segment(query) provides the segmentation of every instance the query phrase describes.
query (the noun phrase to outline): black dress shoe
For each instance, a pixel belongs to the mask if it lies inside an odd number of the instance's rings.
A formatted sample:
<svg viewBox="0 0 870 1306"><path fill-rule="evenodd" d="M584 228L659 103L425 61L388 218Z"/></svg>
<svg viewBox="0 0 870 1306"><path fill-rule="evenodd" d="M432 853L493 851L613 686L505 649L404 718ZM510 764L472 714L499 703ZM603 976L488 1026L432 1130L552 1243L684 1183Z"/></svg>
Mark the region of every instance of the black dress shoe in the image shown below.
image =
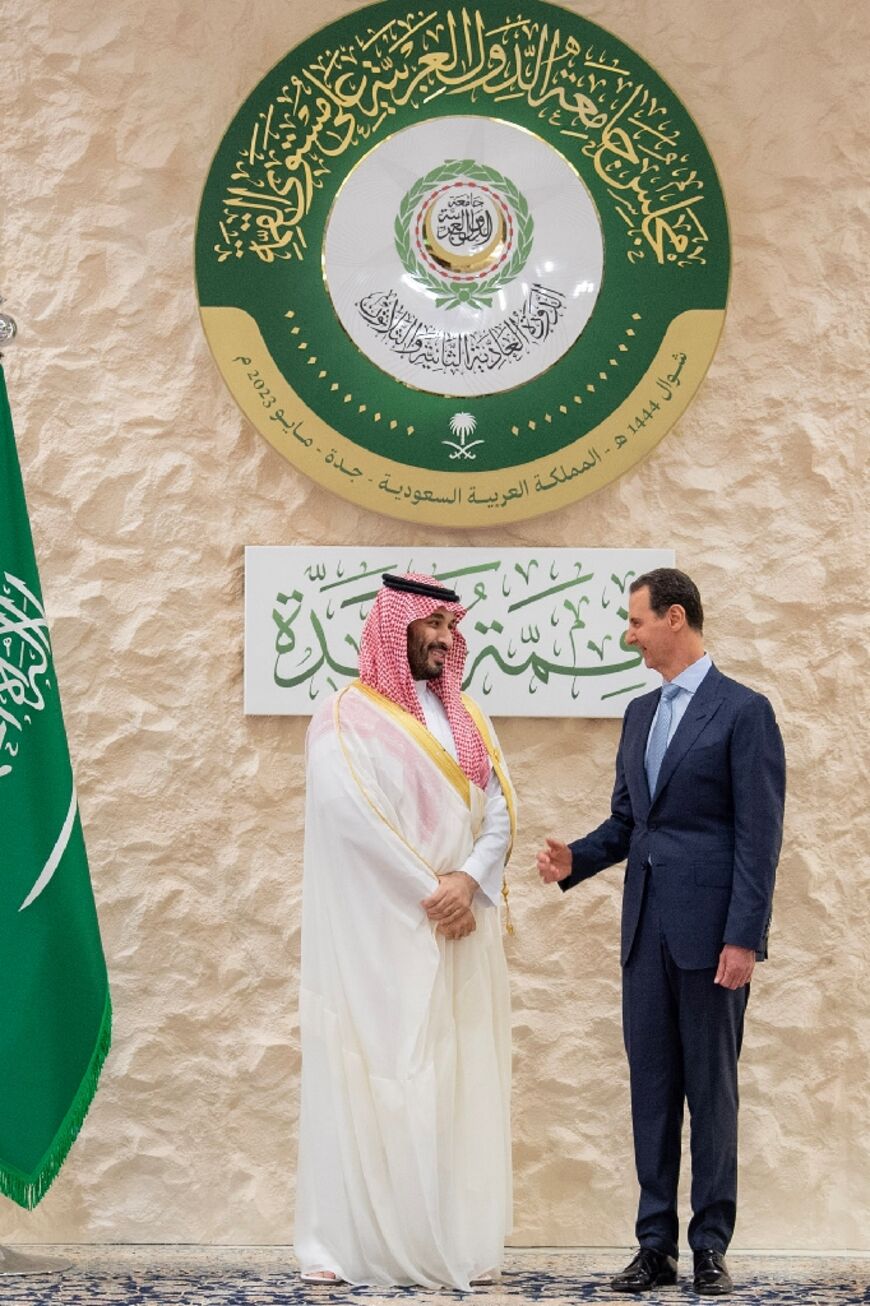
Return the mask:
<svg viewBox="0 0 870 1306"><path fill-rule="evenodd" d="M733 1284L726 1266L724 1254L714 1249L707 1249L694 1252L694 1290L701 1295L718 1296L729 1294L733 1291Z"/></svg>
<svg viewBox="0 0 870 1306"><path fill-rule="evenodd" d="M677 1261L664 1253L650 1247L641 1247L632 1260L611 1282L611 1288L616 1292L639 1293L655 1287L675 1284L677 1277Z"/></svg>

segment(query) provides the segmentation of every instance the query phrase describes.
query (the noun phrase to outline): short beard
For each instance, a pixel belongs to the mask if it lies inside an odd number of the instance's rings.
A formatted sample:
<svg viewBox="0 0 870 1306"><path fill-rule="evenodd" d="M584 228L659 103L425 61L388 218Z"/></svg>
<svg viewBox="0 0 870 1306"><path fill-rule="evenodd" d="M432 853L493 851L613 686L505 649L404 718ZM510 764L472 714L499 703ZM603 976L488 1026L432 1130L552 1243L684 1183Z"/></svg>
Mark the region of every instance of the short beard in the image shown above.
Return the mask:
<svg viewBox="0 0 870 1306"><path fill-rule="evenodd" d="M429 666L427 654L421 646L413 644L409 638L408 645L408 661L412 676L415 681L432 680L438 679L443 674L443 666L434 668Z"/></svg>
<svg viewBox="0 0 870 1306"><path fill-rule="evenodd" d="M417 681L431 681L440 678L443 673L443 668L431 669L427 664L422 667L412 667L412 678Z"/></svg>

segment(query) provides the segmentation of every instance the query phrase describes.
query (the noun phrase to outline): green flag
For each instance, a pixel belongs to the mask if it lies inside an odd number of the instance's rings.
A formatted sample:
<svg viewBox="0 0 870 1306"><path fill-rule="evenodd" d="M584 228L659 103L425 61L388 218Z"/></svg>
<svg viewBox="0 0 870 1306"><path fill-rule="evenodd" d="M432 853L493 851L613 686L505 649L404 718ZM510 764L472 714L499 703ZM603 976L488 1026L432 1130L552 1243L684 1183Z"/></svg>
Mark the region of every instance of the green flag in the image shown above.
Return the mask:
<svg viewBox="0 0 870 1306"><path fill-rule="evenodd" d="M89 1108L111 1040L111 1009L107 978L48 633L2 367L0 370L0 843L0 1191L28 1210L40 1201L60 1169Z"/></svg>

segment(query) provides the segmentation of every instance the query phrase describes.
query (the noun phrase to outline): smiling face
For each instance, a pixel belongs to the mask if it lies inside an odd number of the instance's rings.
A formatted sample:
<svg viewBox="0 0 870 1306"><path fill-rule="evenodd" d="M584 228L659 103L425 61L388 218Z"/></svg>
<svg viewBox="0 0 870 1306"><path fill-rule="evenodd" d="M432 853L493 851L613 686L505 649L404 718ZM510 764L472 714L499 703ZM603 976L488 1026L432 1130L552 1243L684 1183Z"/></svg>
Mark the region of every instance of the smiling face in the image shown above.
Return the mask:
<svg viewBox="0 0 870 1306"><path fill-rule="evenodd" d="M434 680L441 675L447 655L453 644L453 634L457 621L457 617L440 607L427 617L413 621L408 627L407 636L408 659L413 679L418 680Z"/></svg>
<svg viewBox="0 0 870 1306"><path fill-rule="evenodd" d="M678 650L681 637L686 628L685 610L678 604L671 605L660 616L650 607L650 589L645 586L630 594L628 626L625 643L638 645L647 667L660 673L667 679L672 679L674 663L679 660Z"/></svg>

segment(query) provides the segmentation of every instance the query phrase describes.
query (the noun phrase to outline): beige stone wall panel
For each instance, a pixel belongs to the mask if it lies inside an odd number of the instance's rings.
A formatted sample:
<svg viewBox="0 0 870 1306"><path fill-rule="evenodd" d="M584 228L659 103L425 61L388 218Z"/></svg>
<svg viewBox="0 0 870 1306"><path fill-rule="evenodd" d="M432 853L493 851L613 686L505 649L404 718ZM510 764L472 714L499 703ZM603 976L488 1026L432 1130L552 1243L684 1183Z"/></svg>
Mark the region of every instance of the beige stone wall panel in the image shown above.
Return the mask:
<svg viewBox="0 0 870 1306"><path fill-rule="evenodd" d="M75 0L0 1L5 88L0 163L4 203L0 287L20 320L21 338L6 363L113 986L117 1036L101 1090L65 1171L33 1215L3 1207L3 1240L285 1243L291 1232L298 1070L296 1014L304 721L242 717L242 548L249 543L488 544L486 531L429 531L374 516L331 497L288 467L242 419L211 362L197 318L192 281L192 236L201 187L219 138L245 94L285 51L316 27L358 7L348 0L191 3ZM865 626L858 400L865 387L867 344L857 291L867 237L866 6L851 3L592 0L582 9L659 66L698 120L722 175L733 230L734 275L725 335L704 387L679 425L643 464L586 502L502 533L502 545L675 546L679 563L696 575L709 607L709 646L722 668L771 694L790 758L790 797L770 961L753 984L744 1061L740 1248L868 1248L862 1131L867 1119L866 916ZM611 722L511 720L498 723L523 804L513 875L517 935L509 941L515 1004L516 1243L628 1244L635 1198L619 1013L619 869L562 897L535 884L531 856L545 832L579 835L607 810L619 726Z"/></svg>

